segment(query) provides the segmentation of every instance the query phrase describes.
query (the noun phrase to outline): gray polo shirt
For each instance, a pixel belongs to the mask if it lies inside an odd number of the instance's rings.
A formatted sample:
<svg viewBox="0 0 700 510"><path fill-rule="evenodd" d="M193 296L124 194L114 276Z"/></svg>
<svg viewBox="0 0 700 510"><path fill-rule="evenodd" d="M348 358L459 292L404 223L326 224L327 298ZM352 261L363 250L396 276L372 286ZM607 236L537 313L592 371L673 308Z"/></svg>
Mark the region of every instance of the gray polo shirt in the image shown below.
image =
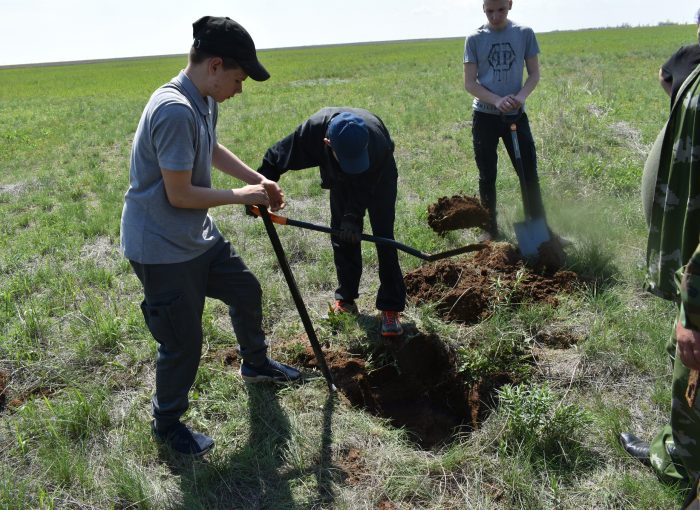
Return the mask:
<svg viewBox="0 0 700 510"><path fill-rule="evenodd" d="M197 257L212 247L221 236L207 210L176 208L168 203L160 168L176 171L192 171L192 185L211 188L211 171L213 147L216 143L216 126L218 111L216 102L210 97L203 98L189 78L182 71L178 76L154 92L144 110L134 137L131 155L130 184L126 193L121 222L121 247L125 257L141 264L162 264L183 262Z"/></svg>
<svg viewBox="0 0 700 510"><path fill-rule="evenodd" d="M525 60L539 54L539 48L533 29L509 21L506 27L501 30L492 30L486 25L482 26L465 39L464 63L475 63L477 67L477 81L488 90L502 97L511 94L516 94L522 89ZM482 112L498 114L499 112L495 106L474 98L473 109Z"/></svg>

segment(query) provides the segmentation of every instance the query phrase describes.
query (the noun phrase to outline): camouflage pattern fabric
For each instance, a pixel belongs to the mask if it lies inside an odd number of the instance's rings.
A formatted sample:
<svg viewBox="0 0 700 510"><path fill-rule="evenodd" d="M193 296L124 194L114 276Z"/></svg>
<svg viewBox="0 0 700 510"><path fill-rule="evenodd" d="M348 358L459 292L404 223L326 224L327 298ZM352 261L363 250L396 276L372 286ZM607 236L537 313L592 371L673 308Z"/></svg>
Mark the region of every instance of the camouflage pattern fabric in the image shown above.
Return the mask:
<svg viewBox="0 0 700 510"><path fill-rule="evenodd" d="M682 311L681 318L683 322L683 326L690 329L700 330L700 245L696 250L684 270L679 270L677 276L680 281L679 285Z"/></svg>
<svg viewBox="0 0 700 510"><path fill-rule="evenodd" d="M688 78L679 91L667 125L660 156L651 215L647 251L647 289L655 295L679 303L679 319L685 327L700 330L700 106L700 66ZM686 478L697 479L700 475L700 398L691 409L684 397L690 370L672 355L673 371L671 424L661 431L650 445L651 464L662 479L678 480ZM674 333L669 343L670 352L676 354L676 339Z"/></svg>
<svg viewBox="0 0 700 510"><path fill-rule="evenodd" d="M668 122L660 155L654 198L652 205L647 251L647 287L650 292L665 299L679 302L681 297L676 282L676 273L686 264L690 263L697 270L700 260L697 250L700 239L700 113L697 108L700 97L700 66L688 78L679 92Z"/></svg>

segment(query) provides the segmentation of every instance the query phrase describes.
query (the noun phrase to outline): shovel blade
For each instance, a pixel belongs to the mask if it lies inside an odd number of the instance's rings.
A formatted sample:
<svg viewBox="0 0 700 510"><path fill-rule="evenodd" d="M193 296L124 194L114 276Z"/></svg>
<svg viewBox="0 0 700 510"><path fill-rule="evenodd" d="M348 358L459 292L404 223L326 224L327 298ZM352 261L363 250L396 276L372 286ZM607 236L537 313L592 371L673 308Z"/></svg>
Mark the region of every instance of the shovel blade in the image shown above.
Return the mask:
<svg viewBox="0 0 700 510"><path fill-rule="evenodd" d="M550 240L550 236L548 228L544 218L538 218L514 223L514 229L518 243L519 249L522 255L526 259L533 259L538 257L538 252L540 245Z"/></svg>

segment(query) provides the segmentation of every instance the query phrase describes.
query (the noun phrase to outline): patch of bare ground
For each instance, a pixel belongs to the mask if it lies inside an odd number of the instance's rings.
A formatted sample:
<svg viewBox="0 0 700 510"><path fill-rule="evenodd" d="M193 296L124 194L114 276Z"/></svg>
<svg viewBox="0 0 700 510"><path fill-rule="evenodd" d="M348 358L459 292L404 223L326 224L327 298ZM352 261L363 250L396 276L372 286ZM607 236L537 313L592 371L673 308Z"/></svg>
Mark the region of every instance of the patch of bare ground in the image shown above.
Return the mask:
<svg viewBox="0 0 700 510"><path fill-rule="evenodd" d="M122 258L117 245L113 243L109 237L105 236L99 236L89 243L84 244L80 252L80 259L92 261L96 266L105 269L113 269L117 267Z"/></svg>
<svg viewBox="0 0 700 510"><path fill-rule="evenodd" d="M366 472L366 468L362 453L359 449L352 447L340 452L340 453L335 461L336 466L342 471L343 482L348 485L358 485L361 481L361 474Z"/></svg>
<svg viewBox="0 0 700 510"><path fill-rule="evenodd" d="M23 182L16 183L0 184L0 194L4 194L16 197L24 193L24 192L30 185L29 183Z"/></svg>
<svg viewBox="0 0 700 510"><path fill-rule="evenodd" d="M648 153L649 147L642 143L640 131L624 121L619 121L612 124L610 127L614 134L620 139L629 147L635 151L640 156L645 157Z"/></svg>

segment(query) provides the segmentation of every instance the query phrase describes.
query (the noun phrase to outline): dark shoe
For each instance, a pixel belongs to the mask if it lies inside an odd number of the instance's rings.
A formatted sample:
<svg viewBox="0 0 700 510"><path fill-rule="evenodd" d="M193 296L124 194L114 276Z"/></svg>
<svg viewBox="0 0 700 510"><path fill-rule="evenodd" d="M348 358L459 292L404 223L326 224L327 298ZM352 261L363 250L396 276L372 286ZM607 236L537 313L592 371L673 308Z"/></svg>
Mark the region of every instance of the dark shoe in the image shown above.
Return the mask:
<svg viewBox="0 0 700 510"><path fill-rule="evenodd" d="M336 300L334 304L331 307L331 311L336 314L347 313L355 315L359 313L358 308L354 301Z"/></svg>
<svg viewBox="0 0 700 510"><path fill-rule="evenodd" d="M630 455L638 460L643 464L647 466L651 466L650 457L650 450L649 443L646 442L634 435L629 433L620 433L619 439L622 446Z"/></svg>
<svg viewBox="0 0 700 510"><path fill-rule="evenodd" d="M262 366L258 367L251 365L244 361L241 365L240 370L240 374L246 383L254 383L270 381L283 383L296 381L301 378L301 374L297 369L271 359L267 358L265 362Z"/></svg>
<svg viewBox="0 0 700 510"><path fill-rule="evenodd" d="M203 434L191 431L187 426L180 422L168 428L164 431L160 431L156 428L155 421L152 421L152 433L156 441L167 446L177 453L198 457L203 455L212 449L215 443L213 439Z"/></svg>
<svg viewBox="0 0 700 510"><path fill-rule="evenodd" d="M386 337L403 335L403 329L400 320L400 313L396 311L381 311L381 335Z"/></svg>

